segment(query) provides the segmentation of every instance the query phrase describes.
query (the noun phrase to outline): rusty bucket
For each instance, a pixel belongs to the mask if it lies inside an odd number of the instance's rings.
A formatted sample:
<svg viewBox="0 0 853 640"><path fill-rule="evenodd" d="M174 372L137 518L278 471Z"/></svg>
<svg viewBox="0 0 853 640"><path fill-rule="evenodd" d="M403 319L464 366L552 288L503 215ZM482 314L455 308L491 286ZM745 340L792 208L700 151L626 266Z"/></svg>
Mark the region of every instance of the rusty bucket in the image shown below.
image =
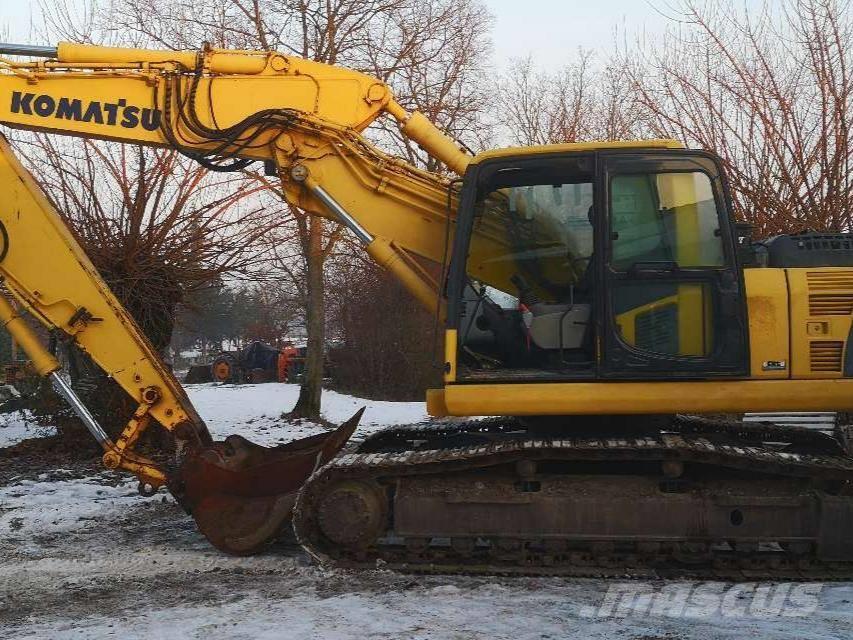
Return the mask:
<svg viewBox="0 0 853 640"><path fill-rule="evenodd" d="M233 555L248 555L257 552L281 534L288 523L298 491L312 473L335 456L346 443L356 428L363 413L363 408L330 434L320 434L273 448L257 445L238 435L231 435L224 440L188 453L179 469L178 480L173 491L181 503L193 516L200 530L216 548Z"/></svg>

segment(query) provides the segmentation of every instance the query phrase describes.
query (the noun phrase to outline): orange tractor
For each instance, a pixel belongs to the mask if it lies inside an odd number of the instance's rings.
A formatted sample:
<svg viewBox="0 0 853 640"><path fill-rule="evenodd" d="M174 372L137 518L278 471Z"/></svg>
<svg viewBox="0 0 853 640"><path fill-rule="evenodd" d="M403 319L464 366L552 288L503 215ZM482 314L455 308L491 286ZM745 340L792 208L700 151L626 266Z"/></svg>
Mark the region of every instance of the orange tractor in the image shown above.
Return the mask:
<svg viewBox="0 0 853 640"><path fill-rule="evenodd" d="M184 382L205 382L209 381L235 384L248 383L252 384L268 382L294 382L304 371L304 349L296 348L289 340L280 348L269 345L259 341L253 341L241 350L221 352L210 364L191 368Z"/></svg>

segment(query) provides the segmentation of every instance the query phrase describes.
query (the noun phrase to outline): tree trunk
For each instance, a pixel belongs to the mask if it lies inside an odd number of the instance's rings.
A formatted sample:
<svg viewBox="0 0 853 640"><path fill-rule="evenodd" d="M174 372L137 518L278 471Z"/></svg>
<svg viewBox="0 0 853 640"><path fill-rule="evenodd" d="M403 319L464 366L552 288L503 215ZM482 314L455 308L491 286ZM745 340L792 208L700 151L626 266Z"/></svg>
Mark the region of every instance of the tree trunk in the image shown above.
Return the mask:
<svg viewBox="0 0 853 640"><path fill-rule="evenodd" d="M322 247L322 220L316 216L310 216L308 223L307 279L307 307L306 320L308 337L305 369L298 399L292 416L315 420L320 418L323 372L323 356L325 336L325 319L323 263L324 259Z"/></svg>

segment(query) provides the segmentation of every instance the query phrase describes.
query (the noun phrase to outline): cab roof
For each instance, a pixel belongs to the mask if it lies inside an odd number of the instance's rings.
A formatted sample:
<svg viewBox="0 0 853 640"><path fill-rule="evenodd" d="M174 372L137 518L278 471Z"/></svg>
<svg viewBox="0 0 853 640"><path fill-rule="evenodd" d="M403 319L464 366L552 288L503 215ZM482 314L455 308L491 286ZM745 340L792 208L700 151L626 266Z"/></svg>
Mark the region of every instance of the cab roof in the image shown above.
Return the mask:
<svg viewBox="0 0 853 640"><path fill-rule="evenodd" d="M684 149L684 145L679 141L671 139L650 139L648 140L601 142L588 142L501 148L484 151L476 155L472 160L472 164L476 164L486 160L511 157L558 153L589 152L601 150L624 149Z"/></svg>

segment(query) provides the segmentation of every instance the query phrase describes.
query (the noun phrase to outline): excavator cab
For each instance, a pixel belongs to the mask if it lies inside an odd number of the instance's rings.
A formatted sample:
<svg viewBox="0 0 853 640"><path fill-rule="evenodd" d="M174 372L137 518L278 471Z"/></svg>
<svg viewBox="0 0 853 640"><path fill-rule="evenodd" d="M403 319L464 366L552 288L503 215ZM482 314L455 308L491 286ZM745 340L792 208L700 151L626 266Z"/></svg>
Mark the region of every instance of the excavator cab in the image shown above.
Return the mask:
<svg viewBox="0 0 853 640"><path fill-rule="evenodd" d="M492 153L469 168L460 201L459 222L449 284L448 329L457 332L458 381L557 381L584 378L648 378L742 376L748 373L748 341L743 277L737 261L737 240L719 160L709 153L686 150L639 150L602 146L598 148L512 155Z"/></svg>

